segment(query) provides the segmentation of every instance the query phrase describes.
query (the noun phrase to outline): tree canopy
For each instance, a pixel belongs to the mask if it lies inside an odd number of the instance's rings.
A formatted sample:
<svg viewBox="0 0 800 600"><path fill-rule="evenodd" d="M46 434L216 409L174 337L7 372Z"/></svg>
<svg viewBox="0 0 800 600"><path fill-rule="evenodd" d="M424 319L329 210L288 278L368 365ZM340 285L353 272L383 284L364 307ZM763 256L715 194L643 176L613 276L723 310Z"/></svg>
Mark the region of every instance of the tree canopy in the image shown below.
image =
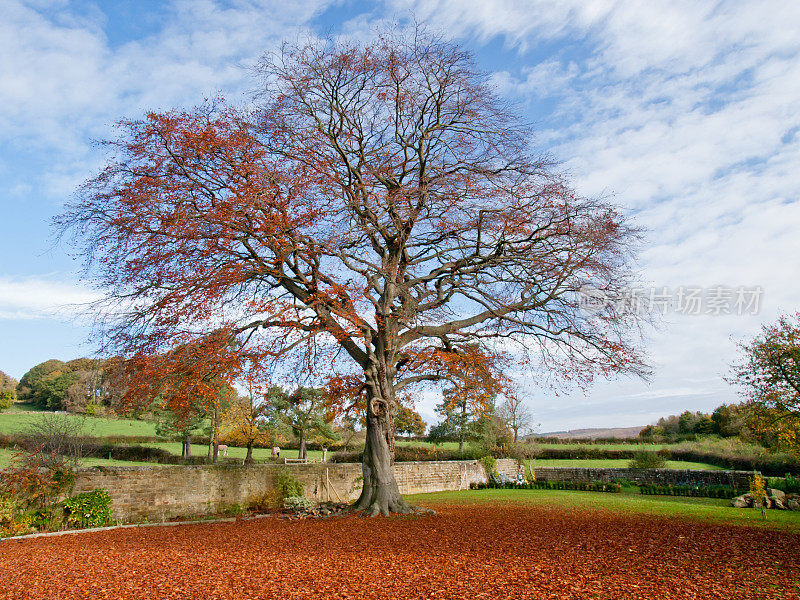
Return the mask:
<svg viewBox="0 0 800 600"><path fill-rule="evenodd" d="M763 325L760 333L748 342L739 344L741 356L739 361L734 364L728 381L739 386L753 413L750 424L759 429L772 429L778 437L778 446L800 455L800 312L793 315L781 315L776 323Z"/></svg>
<svg viewBox="0 0 800 600"><path fill-rule="evenodd" d="M364 486L357 506L372 513L410 510L398 493L391 467L398 398L420 383L445 381L506 356L584 385L597 375L646 371L636 338L637 317L620 300L634 276L629 259L639 233L608 201L579 197L548 160L531 152L532 132L493 91L488 78L461 47L419 31L389 31L370 43L328 40L284 47L261 61L261 89L246 110L215 101L193 109L156 113L120 123L118 137L105 143L111 158L57 222L63 232L73 232L88 269L106 295L102 322L111 350L126 357L147 357L201 344L220 371L261 373L290 364L354 381L349 390L364 401L367 433ZM587 287L602 289L609 303L591 314L581 310L581 291ZM228 339L212 346L204 340L211 330Z"/></svg>

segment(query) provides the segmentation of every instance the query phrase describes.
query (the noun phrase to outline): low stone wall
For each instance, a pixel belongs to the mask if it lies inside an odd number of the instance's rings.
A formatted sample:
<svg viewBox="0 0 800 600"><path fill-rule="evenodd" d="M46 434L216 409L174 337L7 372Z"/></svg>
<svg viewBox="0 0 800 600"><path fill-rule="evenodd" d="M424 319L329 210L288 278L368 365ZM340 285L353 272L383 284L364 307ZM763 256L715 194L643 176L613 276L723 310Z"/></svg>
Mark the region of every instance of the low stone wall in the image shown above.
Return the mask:
<svg viewBox="0 0 800 600"><path fill-rule="evenodd" d="M748 489L752 473L745 471L706 470L635 469L621 468L542 467L535 467L535 473L537 481L614 482L624 480L630 481L641 485L699 485L704 486L729 485L738 489Z"/></svg>
<svg viewBox="0 0 800 600"><path fill-rule="evenodd" d="M284 468L304 484L306 497L318 501L354 501L361 491L362 469L359 463L312 463L312 464L231 466L222 465L98 468L81 469L76 474L75 494L103 487L111 496L115 518L123 521L150 520L163 520L179 516L195 516L216 512L234 504L245 505L268 498L275 493L275 477ZM400 492L406 494L468 489L471 483L486 481L485 469L478 461L396 462L394 469ZM510 477L517 473L517 462L510 459L497 460L497 469Z"/></svg>

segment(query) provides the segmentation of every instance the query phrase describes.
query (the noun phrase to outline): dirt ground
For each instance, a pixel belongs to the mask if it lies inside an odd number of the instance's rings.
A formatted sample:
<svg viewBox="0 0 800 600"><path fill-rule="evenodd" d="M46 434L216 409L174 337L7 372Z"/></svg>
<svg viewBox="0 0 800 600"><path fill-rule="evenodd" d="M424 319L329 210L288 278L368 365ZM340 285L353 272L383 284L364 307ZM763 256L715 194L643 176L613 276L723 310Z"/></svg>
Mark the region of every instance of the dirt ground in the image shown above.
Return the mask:
<svg viewBox="0 0 800 600"><path fill-rule="evenodd" d="M323 520L288 521L271 518L233 523L133 529L0 542L0 599L192 599L225 600L319 598L378 598L409 599L448 598L625 599L800 598L800 535L650 517L631 517L601 513L503 505L437 506L437 516L378 518L345 517Z"/></svg>

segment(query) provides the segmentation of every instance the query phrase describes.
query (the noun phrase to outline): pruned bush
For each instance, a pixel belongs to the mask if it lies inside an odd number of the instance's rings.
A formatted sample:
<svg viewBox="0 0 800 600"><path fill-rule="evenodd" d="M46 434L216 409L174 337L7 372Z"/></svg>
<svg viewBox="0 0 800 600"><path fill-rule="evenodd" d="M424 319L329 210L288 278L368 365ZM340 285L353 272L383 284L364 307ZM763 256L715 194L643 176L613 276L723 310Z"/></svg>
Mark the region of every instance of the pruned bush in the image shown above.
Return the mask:
<svg viewBox="0 0 800 600"><path fill-rule="evenodd" d="M658 453L650 451L640 451L635 453L633 458L629 464L629 468L636 469L658 469L666 467L666 458L662 455Z"/></svg>
<svg viewBox="0 0 800 600"><path fill-rule="evenodd" d="M471 483L469 488L474 490L485 489L521 489L554 490L593 491L599 492L614 493L620 493L623 487L615 483L591 482L557 481L534 481L524 482L516 481L494 477L490 477L486 483Z"/></svg>
<svg viewBox="0 0 800 600"><path fill-rule="evenodd" d="M748 490L738 490L729 486L718 485L714 486L680 485L643 485L638 487L641 495L654 495L715 498L724 499L728 499L746 492Z"/></svg>

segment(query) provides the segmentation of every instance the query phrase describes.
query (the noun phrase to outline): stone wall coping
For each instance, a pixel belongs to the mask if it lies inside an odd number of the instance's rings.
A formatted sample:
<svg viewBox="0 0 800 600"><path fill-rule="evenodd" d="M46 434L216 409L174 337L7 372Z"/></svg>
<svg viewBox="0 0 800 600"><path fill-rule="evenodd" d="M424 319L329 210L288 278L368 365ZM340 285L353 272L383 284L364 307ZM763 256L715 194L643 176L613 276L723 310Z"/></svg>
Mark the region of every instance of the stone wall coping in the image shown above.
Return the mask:
<svg viewBox="0 0 800 600"><path fill-rule="evenodd" d="M254 468L265 469L280 467L294 468L319 468L323 466L346 466L361 467L362 463L320 462L316 463L257 463L249 465L237 464L218 464L183 465L165 464L122 466L103 466L79 467L75 469L75 473L108 473L120 471L126 472L155 471L163 471L180 469L184 470L189 469L198 470L217 469L221 470ZM460 460L458 461L399 461L394 465L447 465L451 464L468 465L476 465L479 460ZM498 459L502 460L515 460L513 459Z"/></svg>

